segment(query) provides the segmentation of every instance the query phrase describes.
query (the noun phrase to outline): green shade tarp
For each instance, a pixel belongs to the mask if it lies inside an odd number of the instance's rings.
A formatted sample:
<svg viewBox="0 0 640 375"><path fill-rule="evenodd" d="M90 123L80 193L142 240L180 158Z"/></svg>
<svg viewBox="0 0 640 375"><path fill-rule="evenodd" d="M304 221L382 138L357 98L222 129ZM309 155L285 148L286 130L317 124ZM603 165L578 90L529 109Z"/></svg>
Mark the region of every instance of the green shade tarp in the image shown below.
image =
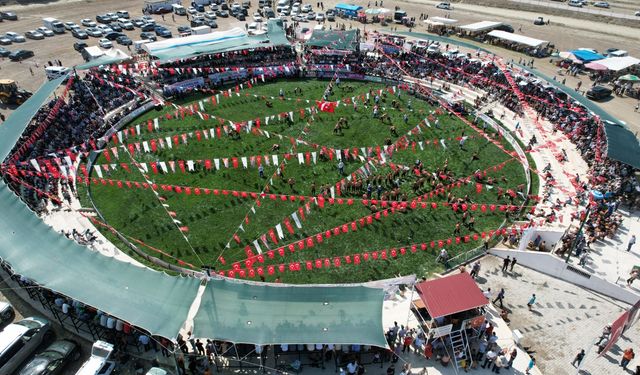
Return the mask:
<svg viewBox="0 0 640 375"><path fill-rule="evenodd" d="M77 244L56 232L28 209L26 205L16 197L4 182L0 181L0 257L11 264L14 272L27 277L42 286L53 290L147 330L153 334L170 338L174 338L185 321L199 287L199 280L193 278L175 277L146 268L139 267L107 257ZM4 146L5 139L0 139L0 145Z"/></svg>
<svg viewBox="0 0 640 375"><path fill-rule="evenodd" d="M51 81L47 81L44 85L25 102L21 105L12 113L9 116L3 124L0 124L0 160L4 160L9 154L25 129L40 108L51 95L60 85L66 77L61 77Z"/></svg>
<svg viewBox="0 0 640 375"><path fill-rule="evenodd" d="M202 298L200 306L194 320L194 336L203 337L240 343L264 345L271 344L306 344L310 343L359 344L386 347L382 321L383 289L360 286L286 286L278 284L264 284L241 282L225 279L213 279L208 282Z"/></svg>
<svg viewBox="0 0 640 375"><path fill-rule="evenodd" d="M336 30L314 30L309 40L305 44L306 46L320 48L326 48L330 50L340 50L355 51L359 48L358 35L358 29L352 29L344 31Z"/></svg>

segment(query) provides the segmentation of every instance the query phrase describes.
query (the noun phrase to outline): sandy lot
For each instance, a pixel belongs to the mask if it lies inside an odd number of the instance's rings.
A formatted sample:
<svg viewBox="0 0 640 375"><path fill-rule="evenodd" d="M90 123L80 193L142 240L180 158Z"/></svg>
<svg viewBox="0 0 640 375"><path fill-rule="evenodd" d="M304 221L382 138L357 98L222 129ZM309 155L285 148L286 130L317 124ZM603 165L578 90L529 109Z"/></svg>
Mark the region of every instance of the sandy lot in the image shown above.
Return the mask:
<svg viewBox="0 0 640 375"><path fill-rule="evenodd" d="M417 17L422 13L432 16L443 16L447 14L462 24L484 20L499 20L512 24L516 29L523 28L520 33L540 39L552 41L559 50L583 47L595 48L599 50L615 47L629 51L631 55L640 56L640 33L636 27L609 24L599 21L597 16L590 20L554 15L554 9L545 6L548 0L540 1L535 12L503 8L500 4L511 7L518 4L507 0L480 0L495 6L484 6L468 3L455 3L453 12L434 8L438 1L428 0L389 1L384 1L384 6L393 9L396 5ZM143 0L126 1L122 0L98 1L87 1L64 0L56 2L21 5L17 4L0 7L3 10L12 10L18 13L19 21L5 21L0 24L0 34L10 31L23 33L42 25L42 18L50 16L63 21L79 22L83 18L95 18L96 14L122 9L127 10L134 16L140 16ZM34 50L37 56L21 63L13 63L4 58L0 62L0 78L11 78L17 80L21 86L31 90L37 89L44 80L43 65L53 59L60 59L64 65L74 65L82 62L81 55L72 49L75 38L67 34L37 41L29 40L25 43L5 47L11 50L21 48ZM601 105L624 121L635 131L640 129L638 122L639 114L633 112L634 101L627 98L617 98ZM640 5L637 0L623 0L612 4L612 10L619 12L629 12ZM174 22L169 14L164 21L157 17L158 22L167 25L176 35L176 26L189 24L185 16L176 16ZM226 19L218 18L219 30L245 25L231 17ZM555 68L545 60L538 60L535 67L551 76L555 75ZM539 16L552 19L549 26L533 26L533 20ZM503 49L495 48L502 56L518 59L523 56ZM376 1L354 0L355 4L374 7ZM140 29L125 32L134 40L139 40ZM341 1L327 0L324 7L332 6ZM88 45L97 45L98 38L87 39ZM577 79L566 79L570 86L577 84ZM250 13L257 9L257 0L254 0ZM414 31L427 31L422 25ZM583 78L583 84L589 84L588 79ZM354 22L353 27L363 26ZM373 26L367 25L368 31ZM316 3L311 1L315 9ZM4 113L8 110L0 108Z"/></svg>

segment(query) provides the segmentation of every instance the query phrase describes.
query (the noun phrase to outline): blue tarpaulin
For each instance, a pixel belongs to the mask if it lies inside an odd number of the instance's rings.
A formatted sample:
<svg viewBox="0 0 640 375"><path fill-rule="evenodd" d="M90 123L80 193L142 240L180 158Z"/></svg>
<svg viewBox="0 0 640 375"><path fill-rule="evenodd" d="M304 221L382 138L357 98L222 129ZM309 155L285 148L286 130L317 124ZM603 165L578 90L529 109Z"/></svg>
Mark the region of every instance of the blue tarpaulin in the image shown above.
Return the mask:
<svg viewBox="0 0 640 375"><path fill-rule="evenodd" d="M574 50L570 52L575 55L578 58L583 61L588 62L604 59L605 57L599 54L584 50Z"/></svg>
<svg viewBox="0 0 640 375"><path fill-rule="evenodd" d="M359 6L351 4L337 4L335 8L337 11L342 12L347 15L350 16L357 16L357 12L362 9L363 9L362 6Z"/></svg>

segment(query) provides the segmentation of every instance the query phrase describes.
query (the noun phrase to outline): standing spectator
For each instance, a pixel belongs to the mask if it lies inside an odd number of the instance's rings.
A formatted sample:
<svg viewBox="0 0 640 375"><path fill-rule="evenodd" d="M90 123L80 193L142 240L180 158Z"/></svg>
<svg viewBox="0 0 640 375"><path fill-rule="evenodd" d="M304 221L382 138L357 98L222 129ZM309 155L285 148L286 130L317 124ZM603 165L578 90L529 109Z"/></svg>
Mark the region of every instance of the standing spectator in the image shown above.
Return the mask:
<svg viewBox="0 0 640 375"><path fill-rule="evenodd" d="M480 367L485 368L486 368L488 365L490 369L497 356L497 353L492 349L490 349L486 354L485 360L482 366Z"/></svg>
<svg viewBox="0 0 640 375"><path fill-rule="evenodd" d="M579 367L585 355L585 350L583 349L582 348L578 354L577 354L572 363L573 366L575 367ZM577 362L577 366L576 364Z"/></svg>
<svg viewBox="0 0 640 375"><path fill-rule="evenodd" d="M629 240L628 245L626 252L630 252L631 249L636 242L636 236L634 235L633 234Z"/></svg>
<svg viewBox="0 0 640 375"><path fill-rule="evenodd" d="M529 311L532 311L532 306L535 304L536 300L536 295L534 294L532 294L532 296L527 304Z"/></svg>
<svg viewBox="0 0 640 375"><path fill-rule="evenodd" d="M632 359L634 359L635 355L635 354L632 348L627 348L623 353L623 355L620 366L621 365L626 371L627 366Z"/></svg>
<svg viewBox="0 0 640 375"><path fill-rule="evenodd" d="M503 261L502 271L505 272L507 272L507 270L510 264L510 258L508 255Z"/></svg>
<svg viewBox="0 0 640 375"><path fill-rule="evenodd" d="M517 259L514 257L511 262L510 268L510 272L514 272L513 271L514 266L517 264Z"/></svg>
<svg viewBox="0 0 640 375"><path fill-rule="evenodd" d="M473 265L470 274L470 276L474 279L478 276L481 266L479 261L476 261Z"/></svg>
<svg viewBox="0 0 640 375"><path fill-rule="evenodd" d="M510 354L509 360L505 368L505 369L509 369L512 367L516 357L518 353L516 348L513 348Z"/></svg>

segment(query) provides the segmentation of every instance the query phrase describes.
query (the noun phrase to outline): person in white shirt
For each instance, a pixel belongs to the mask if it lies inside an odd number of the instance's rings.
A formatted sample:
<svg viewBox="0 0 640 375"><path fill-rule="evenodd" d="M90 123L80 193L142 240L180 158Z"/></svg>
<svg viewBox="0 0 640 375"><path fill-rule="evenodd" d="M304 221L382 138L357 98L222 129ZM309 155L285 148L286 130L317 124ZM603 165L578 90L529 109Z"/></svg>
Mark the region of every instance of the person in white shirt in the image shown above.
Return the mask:
<svg viewBox="0 0 640 375"><path fill-rule="evenodd" d="M492 296L491 288L488 288L487 290L483 292L483 295L489 300L491 300Z"/></svg>

